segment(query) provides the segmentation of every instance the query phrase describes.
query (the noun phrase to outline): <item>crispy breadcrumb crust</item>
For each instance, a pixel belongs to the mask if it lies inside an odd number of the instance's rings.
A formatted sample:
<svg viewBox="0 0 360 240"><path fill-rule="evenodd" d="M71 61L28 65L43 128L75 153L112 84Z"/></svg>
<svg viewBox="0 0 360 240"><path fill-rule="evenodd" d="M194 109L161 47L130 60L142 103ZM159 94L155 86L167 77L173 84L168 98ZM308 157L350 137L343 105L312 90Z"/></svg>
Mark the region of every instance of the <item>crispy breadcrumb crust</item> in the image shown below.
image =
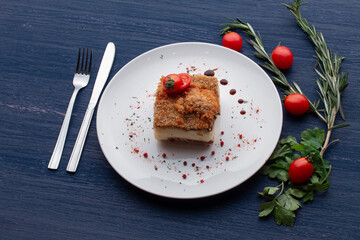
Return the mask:
<svg viewBox="0 0 360 240"><path fill-rule="evenodd" d="M154 128L164 128L173 127L185 130L206 130L211 131L215 122L216 116L220 114L219 93L218 79L215 77L211 77L203 75L191 75L191 84L183 93L172 96L168 94L163 90L162 82L163 76L158 84L158 85L154 107Z"/></svg>

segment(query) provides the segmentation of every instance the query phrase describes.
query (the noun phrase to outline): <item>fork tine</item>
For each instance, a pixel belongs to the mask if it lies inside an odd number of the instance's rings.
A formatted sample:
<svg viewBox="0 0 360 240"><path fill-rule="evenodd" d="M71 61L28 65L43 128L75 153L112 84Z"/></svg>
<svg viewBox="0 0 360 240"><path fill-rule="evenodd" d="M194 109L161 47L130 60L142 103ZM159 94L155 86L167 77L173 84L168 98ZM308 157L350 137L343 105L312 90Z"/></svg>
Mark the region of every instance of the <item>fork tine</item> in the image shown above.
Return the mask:
<svg viewBox="0 0 360 240"><path fill-rule="evenodd" d="M83 69L84 65L84 61L85 49L83 48L82 60L81 67L81 73L83 74L84 73L83 71L84 67Z"/></svg>
<svg viewBox="0 0 360 240"><path fill-rule="evenodd" d="M80 59L81 48L79 48L78 56L76 69L76 73L79 73Z"/></svg>
<svg viewBox="0 0 360 240"><path fill-rule="evenodd" d="M88 66L87 67L88 61L88 51L89 53L88 48L86 52L86 56L85 65L84 74L87 74L87 70Z"/></svg>
<svg viewBox="0 0 360 240"><path fill-rule="evenodd" d="M91 48L90 54L90 58L89 65L88 73L89 75L91 71L92 61L92 50Z"/></svg>

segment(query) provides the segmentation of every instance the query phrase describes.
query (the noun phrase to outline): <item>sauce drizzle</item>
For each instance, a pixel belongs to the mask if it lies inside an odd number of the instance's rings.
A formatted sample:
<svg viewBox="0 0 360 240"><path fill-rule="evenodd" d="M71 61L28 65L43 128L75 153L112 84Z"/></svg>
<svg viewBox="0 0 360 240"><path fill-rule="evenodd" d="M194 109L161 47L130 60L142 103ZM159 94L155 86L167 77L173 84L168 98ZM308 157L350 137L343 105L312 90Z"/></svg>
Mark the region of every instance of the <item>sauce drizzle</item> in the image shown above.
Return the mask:
<svg viewBox="0 0 360 240"><path fill-rule="evenodd" d="M206 70L204 73L204 75L209 76L214 76L215 74L216 73L212 70Z"/></svg>
<svg viewBox="0 0 360 240"><path fill-rule="evenodd" d="M221 79L220 82L220 84L225 85L229 84L228 83L228 80L224 79Z"/></svg>

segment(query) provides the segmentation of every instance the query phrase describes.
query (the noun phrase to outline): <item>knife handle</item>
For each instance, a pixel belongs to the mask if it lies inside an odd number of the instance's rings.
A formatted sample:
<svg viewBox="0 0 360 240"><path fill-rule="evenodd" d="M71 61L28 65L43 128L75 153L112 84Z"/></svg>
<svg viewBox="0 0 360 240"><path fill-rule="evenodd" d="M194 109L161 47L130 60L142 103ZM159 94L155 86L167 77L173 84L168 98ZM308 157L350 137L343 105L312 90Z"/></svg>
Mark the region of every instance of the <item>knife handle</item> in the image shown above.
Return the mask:
<svg viewBox="0 0 360 240"><path fill-rule="evenodd" d="M81 156L85 141L88 131L92 118L94 111L95 107L93 104L89 104L88 108L87 109L82 123L76 140L75 144L66 169L69 172L76 172L77 167Z"/></svg>

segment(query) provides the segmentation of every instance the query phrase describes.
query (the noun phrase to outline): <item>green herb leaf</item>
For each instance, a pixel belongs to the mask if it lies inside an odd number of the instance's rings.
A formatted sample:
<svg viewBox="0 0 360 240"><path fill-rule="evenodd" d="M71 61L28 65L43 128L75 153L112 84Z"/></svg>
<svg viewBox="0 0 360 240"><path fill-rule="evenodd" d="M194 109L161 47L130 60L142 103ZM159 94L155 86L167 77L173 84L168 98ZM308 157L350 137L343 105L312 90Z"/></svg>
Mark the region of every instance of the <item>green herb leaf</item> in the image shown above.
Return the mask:
<svg viewBox="0 0 360 240"><path fill-rule="evenodd" d="M269 177L273 179L278 179L280 181L288 181L289 178L288 171L280 168L272 167L267 165L263 167L261 172L262 172L263 175L267 175Z"/></svg>
<svg viewBox="0 0 360 240"><path fill-rule="evenodd" d="M285 157L285 156L290 155L292 154L292 150L290 146L286 145L280 145L273 153L269 159L269 160L273 160Z"/></svg>
<svg viewBox="0 0 360 240"><path fill-rule="evenodd" d="M303 198L303 202L305 203L309 201L313 201L314 199L314 192L312 191L308 191L310 192L307 192L305 196Z"/></svg>
<svg viewBox="0 0 360 240"><path fill-rule="evenodd" d="M288 210L293 211L297 210L301 205L299 201L294 198L286 191L286 192L278 197L277 200L280 205Z"/></svg>
<svg viewBox="0 0 360 240"><path fill-rule="evenodd" d="M288 171L289 169L289 164L285 161L279 161L279 160L275 163L270 165L272 166L270 167L282 169Z"/></svg>
<svg viewBox="0 0 360 240"><path fill-rule="evenodd" d="M271 195L271 196L275 194L279 189L278 187L265 187L263 191L264 192L258 193L262 196L266 196Z"/></svg>
<svg viewBox="0 0 360 240"><path fill-rule="evenodd" d="M279 205L276 205L274 208L273 213L275 220L278 225L293 226L294 223L295 213Z"/></svg>
<svg viewBox="0 0 360 240"><path fill-rule="evenodd" d="M319 179L320 180L318 176L317 175L313 175L310 179L310 182L314 184L315 184L319 183Z"/></svg>
<svg viewBox="0 0 360 240"><path fill-rule="evenodd" d="M302 198L306 195L306 192L303 191L298 189L290 188L286 191L286 192L291 195L293 196L301 199Z"/></svg>
<svg viewBox="0 0 360 240"><path fill-rule="evenodd" d="M298 143L295 137L291 136L287 136L289 137L280 140L279 143L280 144L285 145L283 144L287 144L291 146L295 145L299 144Z"/></svg>
<svg viewBox="0 0 360 240"><path fill-rule="evenodd" d="M276 202L274 201L269 201L271 202L266 202L260 205L260 206L259 210L261 211L258 216L260 217L264 217L269 215L274 209L275 205L276 207Z"/></svg>
<svg viewBox="0 0 360 240"><path fill-rule="evenodd" d="M296 144L298 145L293 145L291 148L296 151L304 151L304 145L300 144Z"/></svg>
<svg viewBox="0 0 360 240"><path fill-rule="evenodd" d="M328 182L322 183L324 184L316 183L318 184L313 184L313 186L314 190L321 191L327 190L330 186L330 182L326 181Z"/></svg>
<svg viewBox="0 0 360 240"><path fill-rule="evenodd" d="M316 148L316 149L320 149L321 148L325 138L325 135L324 130L320 130L317 128L313 129L315 130L309 130L311 129L306 130L301 133L301 137L305 144Z"/></svg>

